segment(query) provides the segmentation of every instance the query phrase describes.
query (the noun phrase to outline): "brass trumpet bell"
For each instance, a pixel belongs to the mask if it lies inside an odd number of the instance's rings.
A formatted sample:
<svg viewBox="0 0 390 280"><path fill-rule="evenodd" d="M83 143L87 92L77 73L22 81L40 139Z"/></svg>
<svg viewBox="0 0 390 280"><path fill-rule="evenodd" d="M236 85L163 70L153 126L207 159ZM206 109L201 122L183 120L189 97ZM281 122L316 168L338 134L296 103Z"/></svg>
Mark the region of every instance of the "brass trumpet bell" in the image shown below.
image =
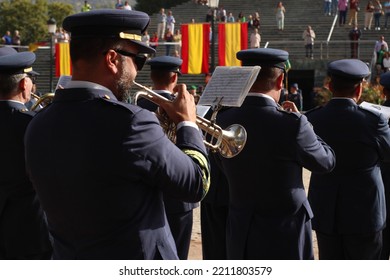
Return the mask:
<svg viewBox="0 0 390 280"><path fill-rule="evenodd" d="M32 107L31 106L31 111L35 111L38 110L39 106L42 108L46 106L52 102L54 98L55 93L47 93L41 96L41 97L33 93L31 93L32 98L36 99L36 101Z"/></svg>
<svg viewBox="0 0 390 280"><path fill-rule="evenodd" d="M200 129L206 133L205 138L210 140L208 141L204 140L204 144L213 152L219 152L222 157L231 158L239 154L245 146L247 135L245 128L237 123L230 126L225 130L213 122L197 115L196 123ZM134 103L137 104L137 100L142 97L154 103L159 106L162 101L167 101L168 99L156 93L152 90L140 84L134 82L132 83L143 90L138 92L137 92L134 98ZM171 122L157 112L156 114L164 131L171 141L175 142L176 134L176 126Z"/></svg>

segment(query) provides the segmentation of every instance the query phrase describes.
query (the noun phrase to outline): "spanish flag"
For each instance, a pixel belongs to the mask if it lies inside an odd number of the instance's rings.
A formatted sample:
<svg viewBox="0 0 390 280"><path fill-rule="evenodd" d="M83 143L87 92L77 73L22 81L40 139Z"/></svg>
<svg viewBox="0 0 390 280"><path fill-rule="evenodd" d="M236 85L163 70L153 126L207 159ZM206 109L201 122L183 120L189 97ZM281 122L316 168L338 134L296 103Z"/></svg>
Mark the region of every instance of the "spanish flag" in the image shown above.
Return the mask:
<svg viewBox="0 0 390 280"><path fill-rule="evenodd" d="M182 48L181 50L183 62L181 68L181 72L184 74L192 74L209 73L209 51L210 47L209 43L210 29L210 23L192 23L190 24L181 24L182 42Z"/></svg>
<svg viewBox="0 0 390 280"><path fill-rule="evenodd" d="M236 53L241 50L248 49L248 32L247 23L218 23L218 58L220 66L241 66L241 61L236 58Z"/></svg>
<svg viewBox="0 0 390 280"><path fill-rule="evenodd" d="M55 45L56 63L56 77L58 77L62 75L72 75L71 70L72 66L71 63L69 47L69 43L58 43Z"/></svg>

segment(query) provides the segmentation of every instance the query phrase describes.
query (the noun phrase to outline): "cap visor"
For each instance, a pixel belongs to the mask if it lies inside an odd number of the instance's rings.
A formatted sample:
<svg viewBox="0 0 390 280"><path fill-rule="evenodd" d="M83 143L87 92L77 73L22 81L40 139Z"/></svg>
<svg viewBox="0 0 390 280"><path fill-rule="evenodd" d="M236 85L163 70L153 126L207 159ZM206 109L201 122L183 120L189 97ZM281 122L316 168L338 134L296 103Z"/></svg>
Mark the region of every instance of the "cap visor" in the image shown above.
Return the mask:
<svg viewBox="0 0 390 280"><path fill-rule="evenodd" d="M131 42L132 42L138 46L139 53L145 53L152 54L156 53L156 50L155 49L150 47L144 43L142 42L131 40Z"/></svg>

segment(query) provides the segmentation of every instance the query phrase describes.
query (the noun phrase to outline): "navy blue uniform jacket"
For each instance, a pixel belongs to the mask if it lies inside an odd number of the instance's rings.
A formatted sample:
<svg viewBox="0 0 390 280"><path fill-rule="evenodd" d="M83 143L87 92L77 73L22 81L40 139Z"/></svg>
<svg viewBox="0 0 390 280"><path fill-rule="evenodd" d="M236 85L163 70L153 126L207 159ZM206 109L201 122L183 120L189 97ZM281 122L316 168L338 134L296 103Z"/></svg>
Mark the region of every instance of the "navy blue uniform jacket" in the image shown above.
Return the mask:
<svg viewBox="0 0 390 280"><path fill-rule="evenodd" d="M230 159L221 158L223 170L227 177L229 186L230 207L229 207L227 247L229 259L257 258L257 254L246 256L248 249L255 246L269 252L259 252L259 255L275 256L275 258L291 259L300 258L297 254L298 249L290 250L286 247L281 247L280 243L261 238L262 231L273 232L284 231L282 227L287 227L286 222L303 208L309 220L313 216L307 198L302 179L302 166L314 172L328 172L335 166L335 158L333 152L323 141L316 136L310 124L304 115L282 111L274 101L264 97L252 96L247 96L242 106L238 108L231 108L218 115L217 120L223 128L237 122L246 128L248 136L246 145L240 154ZM292 242L286 231L284 238L287 240L288 246L305 246L305 244L299 244L296 227L291 236ZM273 239L277 239L274 235Z"/></svg>
<svg viewBox="0 0 390 280"><path fill-rule="evenodd" d="M49 226L54 238L54 259L177 259L176 248L166 218L162 196L162 191L175 198L191 202L199 201L205 193L201 167L193 158L186 155L180 149L195 150L206 156L205 148L199 132L196 128L185 126L177 132L177 147L166 137L156 117L149 111L136 106L118 102L110 91L81 88L57 90L53 103L39 113L30 124L26 136L26 155L27 165L35 187L48 217Z"/></svg>
<svg viewBox="0 0 390 280"><path fill-rule="evenodd" d="M312 123L317 134L321 137L334 149L337 159L336 168L330 174L312 174L309 191L309 199L314 212L313 228L320 232L330 234L366 234L378 232L384 228L386 216L384 188L380 168L380 159L389 160L390 156L390 131L387 121L383 116L360 107L351 99L333 99L325 106L308 112L307 117Z"/></svg>
<svg viewBox="0 0 390 280"><path fill-rule="evenodd" d="M47 227L44 215L36 194L28 177L25 166L24 151L24 145L23 141L27 125L32 120L34 113L28 112L26 107L20 103L9 101L0 101L0 129L1 133L0 142L0 259L16 259L52 251Z"/></svg>
<svg viewBox="0 0 390 280"><path fill-rule="evenodd" d="M176 199L172 199L170 196L164 195L164 200L166 213L170 213L174 214L186 212L190 211L199 206L199 203L192 203L181 201ZM140 99L136 104L142 108L148 109L149 111L154 112L157 110L158 106L150 101L145 99ZM172 100L172 95L165 91L154 91L157 93L170 100Z"/></svg>

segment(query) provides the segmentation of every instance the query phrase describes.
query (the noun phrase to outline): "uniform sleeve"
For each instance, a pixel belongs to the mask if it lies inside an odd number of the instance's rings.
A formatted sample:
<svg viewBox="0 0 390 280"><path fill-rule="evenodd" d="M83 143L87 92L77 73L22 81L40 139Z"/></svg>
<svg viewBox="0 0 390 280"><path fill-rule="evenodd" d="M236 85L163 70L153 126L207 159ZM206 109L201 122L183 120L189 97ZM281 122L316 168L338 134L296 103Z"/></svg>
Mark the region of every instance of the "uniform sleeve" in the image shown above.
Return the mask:
<svg viewBox="0 0 390 280"><path fill-rule="evenodd" d="M126 156L126 165L134 170L133 176L140 181L140 185L145 185L149 187L157 188L172 197L183 201L192 202L199 202L207 193L210 182L209 162L201 135L197 129L192 127L182 127L177 133L177 145L173 144L165 135L156 117L147 110L141 110L134 115L129 132L124 141L123 146Z"/></svg>
<svg viewBox="0 0 390 280"><path fill-rule="evenodd" d="M311 124L304 115L301 115L299 119L299 126L297 136L297 151L298 159L303 167L313 172L326 173L332 171L336 163L335 154L331 147L324 142L320 137L316 135Z"/></svg>
<svg viewBox="0 0 390 280"><path fill-rule="evenodd" d="M380 158L386 162L390 162L390 130L388 122L383 116L380 116L378 124L378 130L377 128L378 134L378 138L379 152L378 154L383 158Z"/></svg>

